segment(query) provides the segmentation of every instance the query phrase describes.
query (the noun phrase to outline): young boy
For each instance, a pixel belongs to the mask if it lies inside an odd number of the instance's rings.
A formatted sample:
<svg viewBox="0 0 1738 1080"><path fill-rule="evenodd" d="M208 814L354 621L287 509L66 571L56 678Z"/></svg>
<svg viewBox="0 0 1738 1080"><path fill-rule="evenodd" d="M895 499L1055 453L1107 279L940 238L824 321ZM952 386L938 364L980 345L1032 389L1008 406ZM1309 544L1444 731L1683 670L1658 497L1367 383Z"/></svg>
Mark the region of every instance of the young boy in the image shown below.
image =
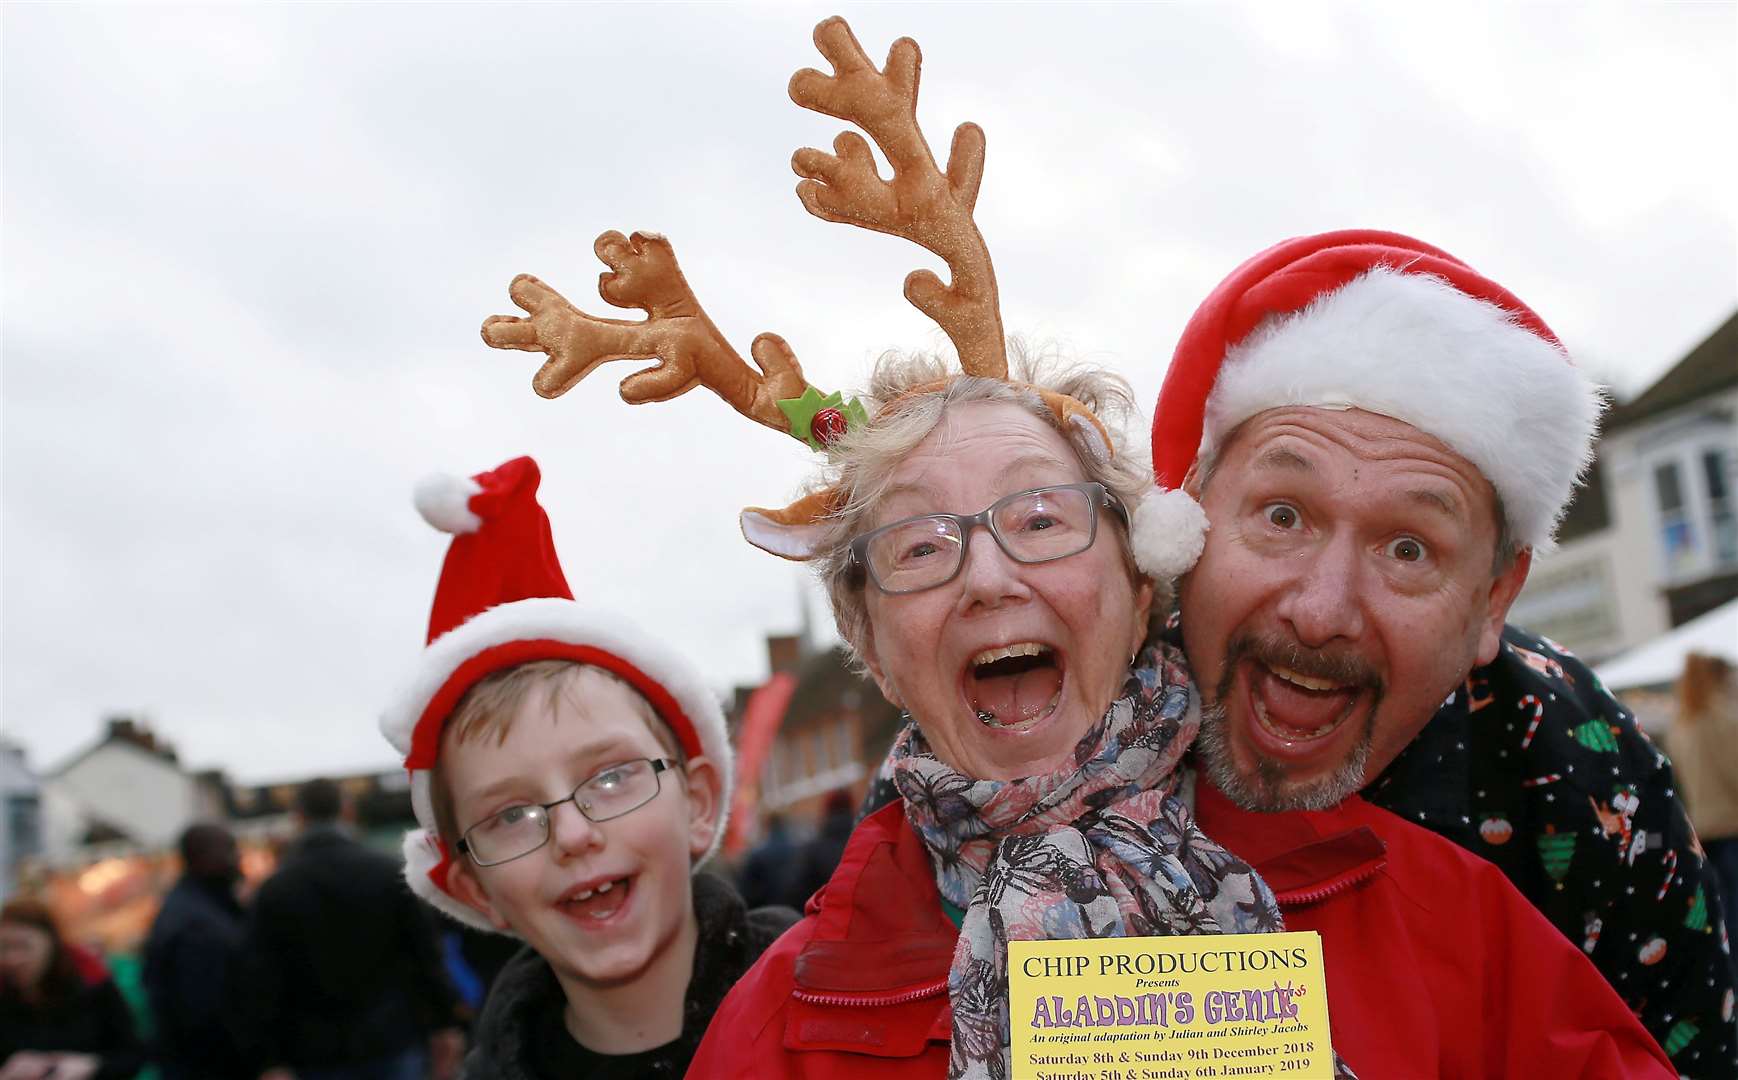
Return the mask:
<svg viewBox="0 0 1738 1080"><path fill-rule="evenodd" d="M757 957L797 916L786 908L747 911L732 887L713 875L693 873L716 849L724 833L732 764L722 713L696 672L656 643L573 602L556 557L547 519L534 497L540 474L531 458L520 458L466 481L424 483L417 506L434 526L456 534L437 589L427 647L411 682L382 719L382 732L404 754L420 828L406 835L406 877L419 896L468 925L515 934L529 944L498 976L476 1029L465 1075L508 1078L682 1076L716 1005Z"/></svg>

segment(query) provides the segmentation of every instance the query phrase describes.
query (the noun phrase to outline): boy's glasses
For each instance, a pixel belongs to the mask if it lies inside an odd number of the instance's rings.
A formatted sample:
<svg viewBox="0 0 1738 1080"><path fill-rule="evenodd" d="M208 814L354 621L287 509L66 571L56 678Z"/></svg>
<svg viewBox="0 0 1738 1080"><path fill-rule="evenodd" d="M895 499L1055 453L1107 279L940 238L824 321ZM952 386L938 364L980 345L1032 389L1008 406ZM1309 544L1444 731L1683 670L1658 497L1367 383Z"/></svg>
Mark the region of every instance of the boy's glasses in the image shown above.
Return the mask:
<svg viewBox="0 0 1738 1080"><path fill-rule="evenodd" d="M670 759L636 759L612 765L582 782L570 795L546 804L531 804L509 807L471 826L458 841L457 848L479 866L493 866L525 856L544 846L550 838L550 811L569 800L590 822L599 823L623 816L649 803L661 791L661 775L678 764Z"/></svg>
<svg viewBox="0 0 1738 1080"><path fill-rule="evenodd" d="M900 520L857 537L849 545L854 561L865 568L876 587L885 594L906 594L938 587L954 579L960 571L974 526L984 525L1004 553L1018 563L1035 564L1067 557L1089 549L1095 540L1099 507L1109 507L1128 525L1128 513L1120 500L1100 483L1088 482L1034 489L1007 496L976 515L932 514Z"/></svg>

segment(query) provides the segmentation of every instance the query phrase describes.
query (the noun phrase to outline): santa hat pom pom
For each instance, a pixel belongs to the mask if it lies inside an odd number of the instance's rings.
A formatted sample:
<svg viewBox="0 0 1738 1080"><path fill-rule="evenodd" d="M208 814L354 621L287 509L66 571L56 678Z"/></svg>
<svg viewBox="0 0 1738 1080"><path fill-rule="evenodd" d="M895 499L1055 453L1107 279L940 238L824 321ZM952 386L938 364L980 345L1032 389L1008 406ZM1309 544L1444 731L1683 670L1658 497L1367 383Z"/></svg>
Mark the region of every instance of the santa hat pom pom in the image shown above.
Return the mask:
<svg viewBox="0 0 1738 1080"><path fill-rule="evenodd" d="M1155 486L1135 507L1131 522L1131 546L1137 567L1149 576L1162 581L1172 580L1191 569L1202 553L1209 524L1204 511L1198 502L1181 490L1168 490Z"/></svg>
<svg viewBox="0 0 1738 1080"><path fill-rule="evenodd" d="M474 479L444 474L435 474L422 479L414 489L414 505L427 523L441 532L458 535L474 533L482 526L482 520L469 507L469 500L483 489Z"/></svg>

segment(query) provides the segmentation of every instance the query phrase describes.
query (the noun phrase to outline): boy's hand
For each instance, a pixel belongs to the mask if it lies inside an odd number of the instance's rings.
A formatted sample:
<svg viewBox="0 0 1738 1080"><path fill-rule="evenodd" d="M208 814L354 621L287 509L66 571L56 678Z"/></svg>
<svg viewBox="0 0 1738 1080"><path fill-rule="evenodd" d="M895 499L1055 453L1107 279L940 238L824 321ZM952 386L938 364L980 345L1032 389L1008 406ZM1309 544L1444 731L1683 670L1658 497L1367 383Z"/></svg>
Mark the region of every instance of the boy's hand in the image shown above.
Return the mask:
<svg viewBox="0 0 1738 1080"><path fill-rule="evenodd" d="M38 1080L49 1073L53 1066L53 1059L48 1055L33 1051L20 1051L8 1057L0 1068L0 1080Z"/></svg>
<svg viewBox="0 0 1738 1080"><path fill-rule="evenodd" d="M88 1080L96 1074L99 1064L99 1059L93 1055L78 1053L55 1054L50 1071L46 1074L56 1080Z"/></svg>
<svg viewBox="0 0 1738 1080"><path fill-rule="evenodd" d="M42 1053L30 1051L22 1051L9 1057L0 1068L0 1080L43 1080L48 1077L57 1080L86 1080L95 1075L99 1062L93 1055L73 1053Z"/></svg>
<svg viewBox="0 0 1738 1080"><path fill-rule="evenodd" d="M447 1028L435 1032L430 1038L430 1063L432 1080L450 1080L457 1076L466 1049L464 1032L457 1028Z"/></svg>

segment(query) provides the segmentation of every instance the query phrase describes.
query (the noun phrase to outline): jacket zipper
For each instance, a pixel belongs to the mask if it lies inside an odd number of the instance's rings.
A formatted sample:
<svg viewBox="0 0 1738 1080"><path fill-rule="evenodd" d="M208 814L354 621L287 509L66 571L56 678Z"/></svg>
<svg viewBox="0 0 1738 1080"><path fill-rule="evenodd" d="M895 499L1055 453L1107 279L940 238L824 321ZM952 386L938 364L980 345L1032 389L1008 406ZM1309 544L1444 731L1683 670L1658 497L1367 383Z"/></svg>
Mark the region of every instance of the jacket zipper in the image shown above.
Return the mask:
<svg viewBox="0 0 1738 1080"><path fill-rule="evenodd" d="M1327 884L1313 889L1290 891L1276 895L1276 901L1281 907L1302 906L1316 903L1354 887L1373 876L1382 869L1384 863L1378 862L1367 866L1354 873L1346 875Z"/></svg>
<svg viewBox="0 0 1738 1080"><path fill-rule="evenodd" d="M821 993L797 989L793 989L793 995L797 1000L807 1003L834 1006L888 1006L908 1003L946 994L948 982L944 979L934 984L910 990L878 994L855 994Z"/></svg>

